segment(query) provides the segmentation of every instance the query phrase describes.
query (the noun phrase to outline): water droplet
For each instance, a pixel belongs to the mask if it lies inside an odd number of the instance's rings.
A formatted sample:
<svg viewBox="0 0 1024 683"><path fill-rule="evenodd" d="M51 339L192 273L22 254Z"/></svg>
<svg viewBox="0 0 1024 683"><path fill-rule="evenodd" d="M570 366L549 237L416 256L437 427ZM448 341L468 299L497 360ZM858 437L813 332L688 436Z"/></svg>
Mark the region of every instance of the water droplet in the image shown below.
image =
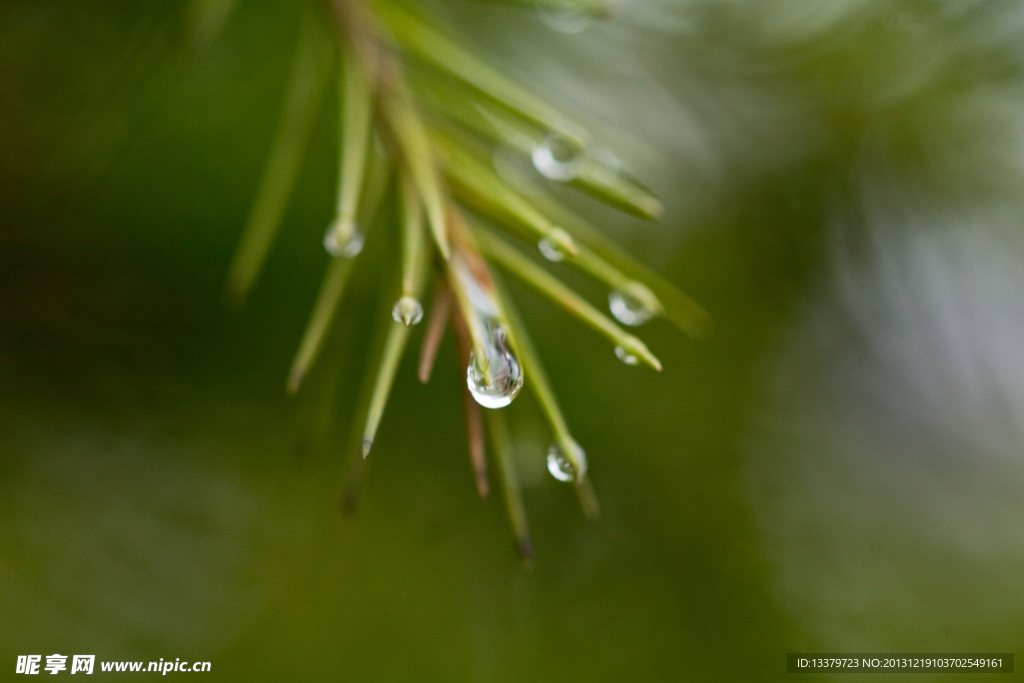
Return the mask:
<svg viewBox="0 0 1024 683"><path fill-rule="evenodd" d="M556 135L549 135L532 149L531 159L537 171L549 179L562 182L573 179L576 174L576 158L579 152L569 142Z"/></svg>
<svg viewBox="0 0 1024 683"><path fill-rule="evenodd" d="M615 355L625 364L633 366L638 365L639 359L625 350L622 346L615 346L614 351Z"/></svg>
<svg viewBox="0 0 1024 683"><path fill-rule="evenodd" d="M353 258L361 252L364 246L365 240L363 235L356 226L353 226L353 231L344 245L338 243L338 221L334 221L329 226L323 240L323 244L326 250L331 256L336 257Z"/></svg>
<svg viewBox="0 0 1024 683"><path fill-rule="evenodd" d="M421 320L423 316L423 309L421 303L413 297L409 296L402 296L395 304L392 309L392 318L397 322L403 323L407 326L412 326L418 324Z"/></svg>
<svg viewBox="0 0 1024 683"><path fill-rule="evenodd" d="M560 262L565 258L565 254L563 250L551 240L545 237L538 242L538 249L547 260L554 262Z"/></svg>
<svg viewBox="0 0 1024 683"><path fill-rule="evenodd" d="M472 353L467 371L467 385L474 399L485 408L500 408L509 405L523 386L523 374L517 359L509 347L504 330L499 326L494 326L490 336L491 342L486 350L486 360L487 366L486 371L476 350ZM486 378L490 375L490 381Z"/></svg>
<svg viewBox="0 0 1024 683"><path fill-rule="evenodd" d="M543 21L551 28L563 34L572 35L578 34L585 30L591 23L591 18L584 14L571 8L556 10L538 9L538 12Z"/></svg>
<svg viewBox="0 0 1024 683"><path fill-rule="evenodd" d="M547 464L549 472L559 481L570 482L575 479L574 469L567 459L560 454L549 451L547 458Z"/></svg>
<svg viewBox="0 0 1024 683"><path fill-rule="evenodd" d="M582 464L582 472L577 472L576 468L566 455L561 445L556 442L549 447L547 455L547 463L548 469L552 476L560 481L569 482L579 479L586 470L586 458L584 450L573 442L572 444L576 460Z"/></svg>
<svg viewBox="0 0 1024 683"><path fill-rule="evenodd" d="M614 290L608 295L609 308L613 316L621 323L631 326L639 326L651 319L654 313L645 303L635 296L622 290Z"/></svg>

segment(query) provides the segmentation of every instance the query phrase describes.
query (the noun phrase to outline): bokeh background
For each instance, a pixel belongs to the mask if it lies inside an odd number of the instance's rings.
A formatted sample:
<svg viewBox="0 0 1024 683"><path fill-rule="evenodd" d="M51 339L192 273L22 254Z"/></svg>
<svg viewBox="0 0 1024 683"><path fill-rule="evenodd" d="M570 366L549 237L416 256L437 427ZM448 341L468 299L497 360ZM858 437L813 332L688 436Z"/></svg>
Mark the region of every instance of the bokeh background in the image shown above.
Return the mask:
<svg viewBox="0 0 1024 683"><path fill-rule="evenodd" d="M578 440L587 450L604 515L585 521L571 491L545 473L546 434L528 397L509 408L537 555L531 569L518 561L500 499L478 500L465 453L459 378L449 338L429 386L417 383L411 356L402 365L353 517L340 512L354 408L374 346L374 323L389 307L382 241L370 239L327 353L298 399L286 398L283 383L326 261L319 239L331 215L335 165L333 113L325 112L265 276L242 311L221 305L224 274L256 188L279 112L300 11L289 2L242 1L217 40L197 51L182 40L185 3L6 1L0 8L0 664L11 676L17 654L94 653L101 660L211 660L210 680L622 681L782 679L787 651L1013 652L1024 642L1024 244L1024 8L1006 0L623 1L614 21L565 35L531 9L457 0L434 3L433 12L503 70L587 121L667 203L660 224L633 222L580 200L579 208L711 310L714 336L696 343L657 321L641 331L666 368L660 375L619 364L605 343L522 288L514 290Z"/></svg>

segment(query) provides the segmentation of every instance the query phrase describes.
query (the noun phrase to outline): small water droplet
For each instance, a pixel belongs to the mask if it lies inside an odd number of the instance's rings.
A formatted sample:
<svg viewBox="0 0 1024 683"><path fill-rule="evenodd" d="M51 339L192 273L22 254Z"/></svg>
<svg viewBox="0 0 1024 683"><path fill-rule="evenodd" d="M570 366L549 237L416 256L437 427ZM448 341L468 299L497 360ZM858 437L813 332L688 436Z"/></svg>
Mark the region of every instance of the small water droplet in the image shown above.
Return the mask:
<svg viewBox="0 0 1024 683"><path fill-rule="evenodd" d="M549 447L547 455L547 463L548 469L552 476L560 481L569 482L579 479L586 469L586 457L583 449L573 442L576 460L582 464L583 472L577 472L576 468L566 455L561 445L556 442Z"/></svg>
<svg viewBox="0 0 1024 683"><path fill-rule="evenodd" d="M486 350L487 358L487 371L486 373L476 350L472 353L467 371L467 386L476 402L486 408L500 408L509 405L523 386L523 374L517 359L509 347L504 330L499 326L495 326L491 335L491 343ZM490 381L486 381L489 373Z"/></svg>
<svg viewBox="0 0 1024 683"><path fill-rule="evenodd" d="M392 309L392 318L397 322L403 323L407 326L412 326L418 324L421 320L423 316L423 309L421 303L413 297L409 296L402 296L394 305Z"/></svg>
<svg viewBox="0 0 1024 683"><path fill-rule="evenodd" d="M353 226L353 230L347 241L344 245L339 244L337 230L337 221L333 221L329 226L323 240L324 247L329 254L336 258L342 257L347 258L352 258L358 255L362 250L364 246L365 240L363 235L356 226Z"/></svg>
<svg viewBox="0 0 1024 683"><path fill-rule="evenodd" d="M627 292L620 290L614 290L608 295L609 308L613 316L621 323L631 326L639 326L651 319L655 313L638 298Z"/></svg>
<svg viewBox="0 0 1024 683"><path fill-rule="evenodd" d="M587 472L587 455L577 442L569 439L575 462L581 464L579 472L565 454L559 441L552 443L548 450L548 470L552 476L561 481L576 481L582 478Z"/></svg>
<svg viewBox="0 0 1024 683"><path fill-rule="evenodd" d="M542 255L548 260L554 262L560 262L565 258L565 254L561 248L552 241L545 237L538 242L538 248Z"/></svg>
<svg viewBox="0 0 1024 683"><path fill-rule="evenodd" d="M591 23L591 17L571 8L552 10L539 8L538 12L543 21L551 28L563 34L572 35L578 34L585 30Z"/></svg>
<svg viewBox="0 0 1024 683"><path fill-rule="evenodd" d="M614 351L615 355L624 363L628 365L635 366L639 364L639 359L625 350L622 346L615 346Z"/></svg>
<svg viewBox="0 0 1024 683"><path fill-rule="evenodd" d="M539 173L552 180L563 182L573 179L576 174L576 159L579 152L569 142L556 135L549 135L533 148L531 155L532 162Z"/></svg>
<svg viewBox="0 0 1024 683"><path fill-rule="evenodd" d="M567 459L558 454L553 453L549 451L547 458L547 463L548 469L552 476L560 481L567 482L572 482L575 478L574 469Z"/></svg>

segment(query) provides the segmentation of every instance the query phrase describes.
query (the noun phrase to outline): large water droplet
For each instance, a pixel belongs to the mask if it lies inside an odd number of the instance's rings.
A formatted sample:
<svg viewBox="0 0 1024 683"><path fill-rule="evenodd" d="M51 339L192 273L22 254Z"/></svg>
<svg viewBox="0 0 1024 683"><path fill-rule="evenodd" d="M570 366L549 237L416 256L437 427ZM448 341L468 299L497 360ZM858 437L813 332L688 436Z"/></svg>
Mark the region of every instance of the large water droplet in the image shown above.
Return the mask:
<svg viewBox="0 0 1024 683"><path fill-rule="evenodd" d="M621 346L615 346L614 351L615 355L624 363L628 365L634 366L638 365L639 361L638 357L629 353Z"/></svg>
<svg viewBox="0 0 1024 683"><path fill-rule="evenodd" d="M578 472L563 450L562 446L556 442L549 447L547 455L547 463L548 469L552 476L560 481L569 482L579 479L586 471L586 457L583 449L573 442L576 460L582 464L583 472Z"/></svg>
<svg viewBox="0 0 1024 683"><path fill-rule="evenodd" d="M591 21L590 17L574 9L569 8L557 10L538 9L538 12L543 21L551 28L561 33L571 35L580 33L590 25Z"/></svg>
<svg viewBox="0 0 1024 683"><path fill-rule="evenodd" d="M363 234L359 230L357 226L353 226L352 232L345 244L340 244L338 240L338 221L334 221L329 226L323 240L323 244L327 252L332 256L336 258L342 257L347 258L352 258L358 255L362 251L365 241Z"/></svg>
<svg viewBox="0 0 1024 683"><path fill-rule="evenodd" d="M631 326L639 326L651 319L654 313L643 301L629 293L621 290L614 290L608 295L609 308L613 316L621 323Z"/></svg>
<svg viewBox="0 0 1024 683"><path fill-rule="evenodd" d="M576 174L576 159L578 155L578 150L564 139L556 135L549 135L532 149L531 158L537 171L549 179L562 182L573 179Z"/></svg>
<svg viewBox="0 0 1024 683"><path fill-rule="evenodd" d="M509 347L504 330L499 326L495 326L491 335L491 342L486 349L486 372L476 350L472 353L467 371L467 385L474 399L485 408L500 408L509 405L523 386L523 374L517 359Z"/></svg>
<svg viewBox="0 0 1024 683"><path fill-rule="evenodd" d="M421 303L413 297L409 296L402 296L395 304L392 309L392 318L397 322L403 323L407 326L412 326L418 324L421 320L423 316L423 309Z"/></svg>

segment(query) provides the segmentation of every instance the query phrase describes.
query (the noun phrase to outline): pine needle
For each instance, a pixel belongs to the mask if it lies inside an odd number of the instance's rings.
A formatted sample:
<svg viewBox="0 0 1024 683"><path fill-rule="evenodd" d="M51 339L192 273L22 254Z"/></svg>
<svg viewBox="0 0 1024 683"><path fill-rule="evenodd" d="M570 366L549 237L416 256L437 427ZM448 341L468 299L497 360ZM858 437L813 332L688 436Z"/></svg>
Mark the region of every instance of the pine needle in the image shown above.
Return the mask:
<svg viewBox="0 0 1024 683"><path fill-rule="evenodd" d="M214 42L231 16L237 5L237 0L190 0L185 12L186 35L190 43L198 49L204 49Z"/></svg>
<svg viewBox="0 0 1024 683"><path fill-rule="evenodd" d="M286 386L288 393L293 394L297 393L308 371L316 359L325 336L330 327L343 295L356 253L350 257L335 257L331 259L309 321L291 368ZM373 226L390 179L390 166L387 159L375 150L370 155L363 199L360 204L359 219L367 226Z"/></svg>
<svg viewBox="0 0 1024 683"><path fill-rule="evenodd" d="M484 500L489 496L489 481L488 481L481 407L472 396L463 378L461 382L466 422L468 451L478 493ZM452 326L455 333L459 351L459 366L463 368L469 366L472 343L466 322L457 308L452 314Z"/></svg>
<svg viewBox="0 0 1024 683"><path fill-rule="evenodd" d="M402 296L414 297L418 282L423 280L428 260L427 246L424 239L423 213L421 204L413 182L407 174L402 174L400 184L402 204Z"/></svg>
<svg viewBox="0 0 1024 683"><path fill-rule="evenodd" d="M261 269L281 221L319 112L323 93L329 70L332 50L330 40L311 11L306 10L301 21L298 43L289 79L289 87L282 115L267 162L258 192L237 250L229 270L226 285L226 295L229 301L240 304L245 300Z"/></svg>
<svg viewBox="0 0 1024 683"><path fill-rule="evenodd" d="M444 196L441 182L433 155L433 148L421 121L413 106L410 96L403 82L392 82L382 107L396 142L400 148L403 161L423 204L434 239L443 258L447 260L451 254L445 221ZM392 77L397 81L398 75Z"/></svg>
<svg viewBox="0 0 1024 683"><path fill-rule="evenodd" d="M505 417L502 411L487 411L486 416L491 440L498 463L505 496L506 506L516 541L517 550L524 561L531 562L534 556L534 550L517 470L515 465L511 442Z"/></svg>
<svg viewBox="0 0 1024 683"><path fill-rule="evenodd" d="M554 158L541 156L554 153L548 146L557 143L542 130L481 104L475 104L476 117L464 111L465 107L447 106L446 113L471 130L499 144L507 145L530 158L534 166L541 174L574 187L609 205L635 216L646 219L658 219L663 209L661 202L645 187L614 164L605 163L600 157L599 150L592 153L566 150L568 156L562 161L551 164Z"/></svg>
<svg viewBox="0 0 1024 683"><path fill-rule="evenodd" d="M584 148L590 136L585 129L528 91L515 84L428 25L390 2L380 2L378 8L391 33L400 45L420 58L453 74L514 113L556 134L578 149Z"/></svg>
<svg viewBox="0 0 1024 683"><path fill-rule="evenodd" d="M324 338L340 302L352 268L353 260L346 258L332 258L329 264L318 296L298 350L292 364L286 387L288 393L293 395L297 393L309 369L317 357Z"/></svg>
<svg viewBox="0 0 1024 683"><path fill-rule="evenodd" d="M478 226L473 232L481 249L490 257L558 305L606 336L629 355L640 359L656 370L661 371L662 365L641 340L627 333L589 303L545 270L492 233Z"/></svg>
<svg viewBox="0 0 1024 683"><path fill-rule="evenodd" d="M450 317L454 301L449 287L444 281L440 281L437 287L427 327L422 341L420 358L418 368L418 378L424 384L429 381L435 359L443 337L444 331Z"/></svg>
<svg viewBox="0 0 1024 683"><path fill-rule="evenodd" d="M378 427L384 411L401 357L407 341L410 328L401 322L392 322L385 341L381 362L377 372L372 395L369 404L362 442L362 452L363 458L367 457L372 447Z"/></svg>
<svg viewBox="0 0 1024 683"><path fill-rule="evenodd" d="M554 248L568 255L575 255L579 250L571 237L552 222L498 177L490 167L483 163L450 136L438 133L433 136L447 174L457 197L482 213L521 230L536 239L548 240Z"/></svg>
<svg viewBox="0 0 1024 683"><path fill-rule="evenodd" d="M397 319L392 322L383 347L383 353L368 408L362 443L362 453L364 458L368 455L371 448L392 387L397 369L406 345L412 324L396 314L393 308L392 317ZM425 272L424 264L420 263L414 268L409 285L409 297L417 302L422 291ZM423 255L422 251L415 256L422 261ZM422 229L420 226L413 224L415 228ZM405 275L403 272L403 286Z"/></svg>
<svg viewBox="0 0 1024 683"><path fill-rule="evenodd" d="M565 455L573 469L574 477L574 487L586 519L597 519L600 515L600 505L587 473L588 467L585 453L569 432L567 425L547 376L519 314L508 292L500 278L496 278L495 286L505 308L511 327L516 335L523 364L531 378L530 385L553 434L560 452Z"/></svg>
<svg viewBox="0 0 1024 683"><path fill-rule="evenodd" d="M517 188L525 194L530 201L555 220L580 244L585 246L627 275L646 284L661 303L666 318L682 331L695 338L707 337L712 328L712 318L703 307L655 271L642 263L594 226L535 185L517 182Z"/></svg>
<svg viewBox="0 0 1024 683"><path fill-rule="evenodd" d="M351 50L343 49L341 53L341 81L339 85L340 129L341 144L336 212L336 217L333 227L335 245L347 245L357 229L356 221L359 203L367 165L367 156L372 134L373 95L362 66Z"/></svg>

